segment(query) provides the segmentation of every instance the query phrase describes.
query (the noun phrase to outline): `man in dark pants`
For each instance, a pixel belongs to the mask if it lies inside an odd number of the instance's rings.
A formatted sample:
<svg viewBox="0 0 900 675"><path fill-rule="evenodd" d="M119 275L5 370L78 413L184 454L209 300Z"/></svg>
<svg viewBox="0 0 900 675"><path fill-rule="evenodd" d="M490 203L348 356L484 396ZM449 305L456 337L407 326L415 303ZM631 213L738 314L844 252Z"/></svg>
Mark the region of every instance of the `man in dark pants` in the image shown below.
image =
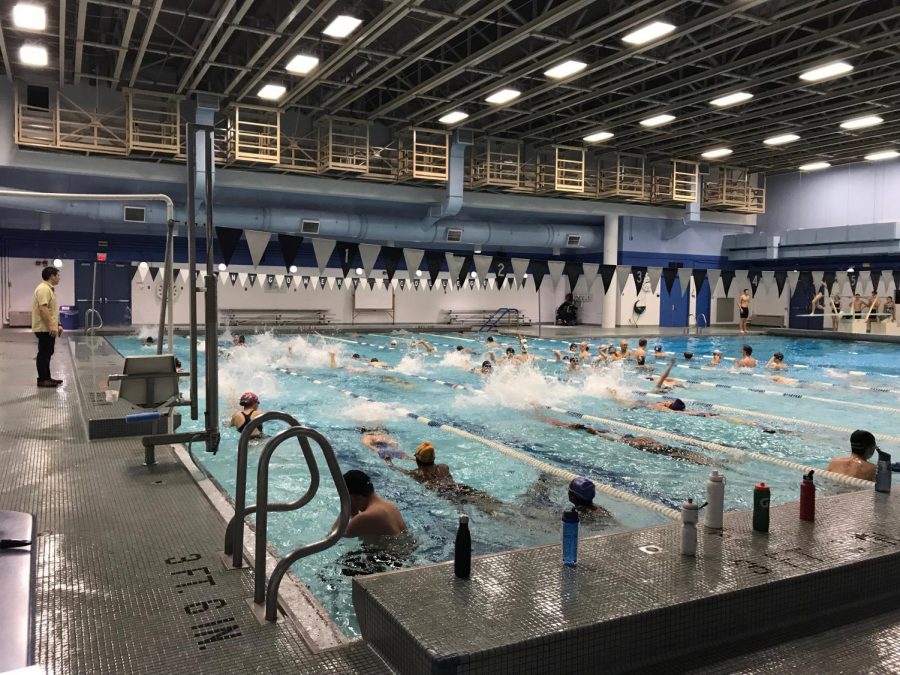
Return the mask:
<svg viewBox="0 0 900 675"><path fill-rule="evenodd" d="M50 361L54 351L56 337L62 336L63 330L59 323L58 306L54 288L60 281L60 274L58 269L52 266L47 266L42 272L42 281L36 288L33 295L32 316L32 330L35 334L38 341L38 351L36 359L37 373L37 386L44 388L55 388L63 382L51 377L50 368Z"/></svg>

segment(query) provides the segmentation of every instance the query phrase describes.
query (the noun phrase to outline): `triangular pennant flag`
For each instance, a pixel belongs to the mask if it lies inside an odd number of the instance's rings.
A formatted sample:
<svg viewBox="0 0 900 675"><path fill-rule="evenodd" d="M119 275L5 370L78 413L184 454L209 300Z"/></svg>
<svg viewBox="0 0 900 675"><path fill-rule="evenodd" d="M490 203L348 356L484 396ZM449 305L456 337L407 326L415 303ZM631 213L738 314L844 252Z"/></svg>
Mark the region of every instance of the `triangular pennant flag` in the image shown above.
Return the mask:
<svg viewBox="0 0 900 675"><path fill-rule="evenodd" d="M254 287L258 276L256 273L249 273L248 276L248 280L251 288Z"/></svg>
<svg viewBox="0 0 900 675"><path fill-rule="evenodd" d="M241 287L245 287L247 283L248 275L249 274L245 273L241 272L242 273L238 273L238 280Z"/></svg>
<svg viewBox="0 0 900 675"><path fill-rule="evenodd" d="M476 280L472 278L469 278L468 282L469 288L470 290L474 290L475 286Z"/></svg>
<svg viewBox="0 0 900 675"><path fill-rule="evenodd" d="M599 272L600 265L597 263L583 263L582 268L587 290L589 295L592 286L596 280Z"/></svg>
<svg viewBox="0 0 900 675"><path fill-rule="evenodd" d="M371 277L367 279L367 283L369 287L370 290L373 291L375 286L376 280L376 279Z"/></svg>
<svg viewBox="0 0 900 675"><path fill-rule="evenodd" d="M511 258L511 266L516 279L520 284L524 282L524 275L527 274L528 268L530 261L524 258Z"/></svg>
<svg viewBox="0 0 900 675"><path fill-rule="evenodd" d="M692 277L694 281L695 288L698 293L702 287L703 283L707 277L707 269L702 269L694 268L692 272Z"/></svg>
<svg viewBox="0 0 900 675"><path fill-rule="evenodd" d="M398 278L398 284L400 291L405 290L405 287L406 279L402 278Z"/></svg>
<svg viewBox="0 0 900 675"><path fill-rule="evenodd" d="M359 278L355 277L351 279L354 290L357 290L359 286L360 281Z"/></svg>
<svg viewBox="0 0 900 675"><path fill-rule="evenodd" d="M491 285L492 280L490 279L485 278L485 279L480 280L480 282L482 289L486 289L490 287Z"/></svg>
<svg viewBox="0 0 900 675"><path fill-rule="evenodd" d="M735 276L735 271L731 270L721 270L721 277L723 288L723 292L726 298L730 293L731 286Z"/></svg>
<svg viewBox="0 0 900 675"><path fill-rule="evenodd" d="M267 274L266 277L266 283L267 287L271 288L275 283L275 275L273 274Z"/></svg>
<svg viewBox="0 0 900 675"><path fill-rule="evenodd" d="M508 276L512 277L513 275L512 263L510 257L503 255L494 255L492 266L496 278L504 281Z"/></svg>
<svg viewBox="0 0 900 675"><path fill-rule="evenodd" d="M774 278L774 271L766 270L761 272L762 277L761 284L764 291L768 290L773 288Z"/></svg>
<svg viewBox="0 0 900 675"><path fill-rule="evenodd" d="M357 267L359 255L359 244L352 242L337 242L335 246L335 252L338 258L341 269L345 278L350 274L351 268Z"/></svg>
<svg viewBox="0 0 900 675"><path fill-rule="evenodd" d="M625 289L632 278L630 266L617 266L616 273L617 283L617 287L620 294L624 293Z"/></svg>
<svg viewBox="0 0 900 675"><path fill-rule="evenodd" d="M441 285L444 291L446 292L449 284L447 279L441 279Z"/></svg>
<svg viewBox="0 0 900 675"><path fill-rule="evenodd" d="M149 268L149 272L151 280L152 281L156 281L156 278L160 271L160 269L161 268L152 266Z"/></svg>
<svg viewBox="0 0 900 675"><path fill-rule="evenodd" d="M882 292L879 287L880 287L881 278L882 274L881 270L870 270L870 278L872 290L880 295L882 294Z"/></svg>
<svg viewBox="0 0 900 675"><path fill-rule="evenodd" d="M631 274L634 280L634 284L637 292L641 292L649 268L640 266L631 266Z"/></svg>
<svg viewBox="0 0 900 675"><path fill-rule="evenodd" d="M894 284L894 288L897 290L900 290L900 270L892 270L892 276Z"/></svg>
<svg viewBox="0 0 900 675"><path fill-rule="evenodd" d="M189 278L190 270L187 268L182 268L180 271L180 275L182 279L184 282L188 282Z"/></svg>
<svg viewBox="0 0 900 675"><path fill-rule="evenodd" d="M853 271L855 272L847 272L846 274L852 293L856 294L859 280L859 272Z"/></svg>
<svg viewBox="0 0 900 675"><path fill-rule="evenodd" d="M425 254L425 261L429 276L430 285L433 286L440 273L444 258L443 252L435 251L427 251Z"/></svg>
<svg viewBox="0 0 900 675"><path fill-rule="evenodd" d="M797 288L797 285L802 284L813 287L817 293L818 289L814 284L813 273L809 271L802 271L797 273L797 277L792 288ZM788 278L788 282L791 283L793 273L791 273Z"/></svg>
<svg viewBox="0 0 900 675"><path fill-rule="evenodd" d="M336 241L319 239L311 239L319 273L323 274L329 262L336 245Z"/></svg>
<svg viewBox="0 0 900 675"><path fill-rule="evenodd" d="M608 293L612 286L617 269L617 265L607 264L602 264L599 269L600 271L601 281L603 285L604 294Z"/></svg>
<svg viewBox="0 0 900 675"><path fill-rule="evenodd" d="M536 290L540 290L541 285L544 278L548 272L548 266L546 261L540 260L533 260L530 264L530 273L534 280Z"/></svg>
<svg viewBox="0 0 900 675"><path fill-rule="evenodd" d="M284 275L284 282L286 287L290 287L292 284L294 279L293 275ZM310 276L305 276L301 279L303 279L304 288L307 288L310 282Z"/></svg>
<svg viewBox="0 0 900 675"><path fill-rule="evenodd" d="M678 268L677 273L681 288L681 293L684 294L689 290L690 286L690 282L693 272L692 268L688 268L682 267L683 268Z"/></svg>
<svg viewBox="0 0 900 675"><path fill-rule="evenodd" d="M827 271L822 273L822 277L823 281L827 287L829 296L834 295L833 287L837 279L836 273L833 271ZM839 288L837 292L840 292Z"/></svg>
<svg viewBox="0 0 900 675"><path fill-rule="evenodd" d="M457 256L452 253L446 253L445 257L447 264L450 279L459 280L464 260L461 256Z"/></svg>
<svg viewBox="0 0 900 675"><path fill-rule="evenodd" d="M281 288L285 281L286 277L282 274L274 274L274 287Z"/></svg>
<svg viewBox="0 0 900 675"><path fill-rule="evenodd" d="M279 234L278 237L279 246L281 251L284 264L286 270L290 271L291 266L295 263L296 257L304 238L287 234Z"/></svg>
<svg viewBox="0 0 900 675"><path fill-rule="evenodd" d="M244 231L238 229L226 228L216 226L215 229L220 251L226 265L230 264L232 258Z"/></svg>
<svg viewBox="0 0 900 675"><path fill-rule="evenodd" d="M778 270L774 272L774 278L779 298L782 294L785 286L787 282L788 272L784 270Z"/></svg>
<svg viewBox="0 0 900 675"><path fill-rule="evenodd" d="M244 234L249 250L252 264L257 267L262 261L271 236L271 232L265 232L246 230Z"/></svg>
<svg viewBox="0 0 900 675"><path fill-rule="evenodd" d="M457 279L456 282L456 286L457 290L461 290L462 286L463 286L463 282L461 279Z"/></svg>
<svg viewBox="0 0 900 675"><path fill-rule="evenodd" d="M427 281L429 291L430 289L431 291L434 287L435 283L436 282L429 278Z"/></svg>
<svg viewBox="0 0 900 675"><path fill-rule="evenodd" d="M718 282L720 277L721 271L717 269L708 269L707 272L707 277L709 281L710 290L710 294L711 298L716 297Z"/></svg>
<svg viewBox="0 0 900 675"><path fill-rule="evenodd" d="M338 290L342 288L344 280L345 279L341 277L337 277L335 280L335 285Z"/></svg>
<svg viewBox="0 0 900 675"><path fill-rule="evenodd" d="M320 275L319 280L319 288L323 290L325 289L328 284L328 278Z"/></svg>
<svg viewBox="0 0 900 675"><path fill-rule="evenodd" d="M223 273L217 273L217 276L221 282L224 287L228 282L229 280L229 274Z"/></svg>
<svg viewBox="0 0 900 675"><path fill-rule="evenodd" d="M149 272L149 267L137 265L135 268L136 271L133 278L137 278L139 282L144 282Z"/></svg>
<svg viewBox="0 0 900 675"><path fill-rule="evenodd" d="M787 274L786 282L788 286L789 293L793 294L793 292L797 287L801 274L799 271L788 271ZM777 281L777 274L776 276L776 283ZM809 275L809 276L811 280L811 275Z"/></svg>
<svg viewBox="0 0 900 675"><path fill-rule="evenodd" d="M819 289L823 286L824 282L824 271L812 271L811 274L812 279L811 282L813 287L816 292L819 292Z"/></svg>
<svg viewBox="0 0 900 675"><path fill-rule="evenodd" d="M464 255L459 271L458 278L459 281L463 281L470 276L470 272L472 271L474 266L473 257L470 255Z"/></svg>
<svg viewBox="0 0 900 675"><path fill-rule="evenodd" d="M503 276L504 277L500 277L494 276L494 286L496 290L502 290L505 286L505 281L507 277ZM510 280L512 275L510 274Z"/></svg>
<svg viewBox="0 0 900 675"><path fill-rule="evenodd" d="M234 272L230 272L232 273L229 273L229 280L231 281L231 285L234 286L238 280L239 274Z"/></svg>
<svg viewBox="0 0 900 675"><path fill-rule="evenodd" d="M751 271L748 275L748 279L751 291L752 297L755 297L760 286L762 282L762 272L754 270L756 271Z"/></svg>
<svg viewBox="0 0 900 675"><path fill-rule="evenodd" d="M420 279L415 277L412 281L413 285L413 288L417 291L419 290L420 286Z"/></svg>
<svg viewBox="0 0 900 675"><path fill-rule="evenodd" d="M334 290L336 286L337 279L340 278L343 283L343 277L327 277L329 278L326 278L328 290Z"/></svg>
<svg viewBox="0 0 900 675"><path fill-rule="evenodd" d="M403 253L408 275L410 279L414 278L416 272L419 268L424 255L424 251L418 249L404 248Z"/></svg>
<svg viewBox="0 0 900 675"><path fill-rule="evenodd" d="M872 290L871 285L871 274L869 270L861 270L857 272L858 276L857 288L862 295L870 295Z"/></svg>
<svg viewBox="0 0 900 675"><path fill-rule="evenodd" d="M382 259L387 276L386 281L390 282L393 278L395 274L401 258L403 254L402 249L394 247L382 247L381 252Z"/></svg>
<svg viewBox="0 0 900 675"><path fill-rule="evenodd" d="M358 246L361 263L366 276L370 276L374 267L381 249L381 245L360 243Z"/></svg>
<svg viewBox="0 0 900 675"><path fill-rule="evenodd" d="M472 256L478 280L482 280L486 279L488 273L491 265L492 260L491 256L481 255Z"/></svg>
<svg viewBox="0 0 900 675"><path fill-rule="evenodd" d="M385 290L387 290L391 288L392 284L396 284L394 280L382 279L382 284Z"/></svg>
<svg viewBox="0 0 900 675"><path fill-rule="evenodd" d="M553 287L555 289L562 276L565 265L565 261L547 261L548 268Z"/></svg>
<svg viewBox="0 0 900 675"><path fill-rule="evenodd" d="M673 267L665 267L662 271L663 280L667 293L671 294L674 286L674 282L678 275L678 269Z"/></svg>
<svg viewBox="0 0 900 675"><path fill-rule="evenodd" d="M564 266L564 273L568 280L570 292L574 293L577 283L583 272L583 268L581 263L571 262L566 262Z"/></svg>

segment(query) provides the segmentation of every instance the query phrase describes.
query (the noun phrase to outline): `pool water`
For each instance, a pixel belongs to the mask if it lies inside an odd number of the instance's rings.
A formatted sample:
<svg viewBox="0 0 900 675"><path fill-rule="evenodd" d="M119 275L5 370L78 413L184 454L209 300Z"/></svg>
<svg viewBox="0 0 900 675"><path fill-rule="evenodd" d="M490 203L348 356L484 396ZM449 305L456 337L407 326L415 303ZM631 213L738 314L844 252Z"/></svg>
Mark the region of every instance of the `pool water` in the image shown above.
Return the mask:
<svg viewBox="0 0 900 675"><path fill-rule="evenodd" d="M847 429L868 428L886 451L896 450L896 414L900 409L900 360L894 345L760 337L750 339L761 366L774 351L783 351L792 383L774 382L769 371L736 372L727 360L720 367L703 367L714 348L729 356L740 355L740 338L703 337L650 339L649 351L656 343L679 356L671 375L686 382L668 395L681 396L692 410L717 410L718 416L697 417L633 406L658 400L647 372L622 363L570 372L554 357L556 348L567 352L568 343L529 337L528 350L539 358L522 367L500 364L489 378L471 371L485 358L484 335L400 333L391 334L345 333L299 337L247 336L248 347L233 347L227 338L221 344L219 390L223 441L216 456L195 448L194 455L229 493L234 493L237 432L227 425L243 390L258 393L262 410L282 410L326 435L344 471L357 467L369 474L379 494L398 503L416 546L402 561L404 567L451 560L459 511L469 513L475 555L560 541L560 515L567 503L566 482L516 457L501 453L487 439L542 462L674 509L689 497L703 501L707 476L713 468L726 475L726 510L751 508L753 485L762 480L771 485L773 503L798 500L801 473L775 465L708 449L705 441L823 468L831 457L849 452ZM387 464L361 443L359 427L384 426L409 456L423 439L434 443L438 462L448 464L455 480L492 495L503 504L490 514L474 506L453 504ZM347 635L358 634L351 599L351 576L359 566L359 541L345 539L338 546L300 561L293 569ZM317 497L299 512L269 514L269 541L284 554L327 533L338 512L337 494L325 473ZM270 500L293 501L307 489L308 473L300 451L290 442L278 449L270 469ZM602 524L583 529L582 536L671 522L664 514L599 492L596 502L612 513ZM694 453L700 464L642 451L622 442L623 424L644 427L642 434ZM150 354L138 337L110 339L123 355ZM581 423L605 432L600 436L552 425L552 420ZM475 436L463 436L409 417L406 410ZM819 479L818 494L835 494L853 488ZM188 364L188 339L177 338L175 354ZM363 363L376 357L390 369L369 368L349 358L355 352ZM263 443L251 443L250 476ZM502 344L521 349L516 337L496 336ZM647 358L657 375L667 361ZM589 340L593 354L609 338ZM340 368L329 368L329 351L333 351ZM252 478L248 487L248 504L256 498ZM428 340L437 351L428 353L418 340ZM414 468L412 461L397 460L397 467ZM689 363L680 355L687 350L696 354ZM476 353L456 353L457 344ZM202 426L188 420L182 429ZM344 391L370 399L349 398ZM279 427L268 425L268 436Z"/></svg>

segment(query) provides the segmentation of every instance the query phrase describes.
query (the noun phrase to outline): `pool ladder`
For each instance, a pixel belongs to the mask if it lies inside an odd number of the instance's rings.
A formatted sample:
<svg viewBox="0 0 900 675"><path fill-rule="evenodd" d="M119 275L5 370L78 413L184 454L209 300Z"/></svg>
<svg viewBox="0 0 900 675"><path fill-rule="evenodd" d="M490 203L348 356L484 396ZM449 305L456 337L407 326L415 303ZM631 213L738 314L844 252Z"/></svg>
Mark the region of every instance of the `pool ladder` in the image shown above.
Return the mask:
<svg viewBox="0 0 900 675"><path fill-rule="evenodd" d="M226 556L231 556L232 568L243 567L243 539L245 518L256 512L254 563L254 603L265 608L265 620L272 622L277 621L277 598L281 581L292 565L304 557L320 552L336 544L342 538L350 519L350 498L333 449L327 439L314 429L304 427L292 416L284 412L270 411L250 420L243 429L239 441L237 457L234 515L227 525L224 549ZM319 468L310 443L310 439L316 443L323 454L340 499L340 513L330 531L323 539L301 546L280 560L273 571L270 579L266 582L267 518L268 512L284 512L300 509L312 500L318 491L320 480ZM272 503L268 502L269 468L272 455L281 444L292 438L297 439L310 472L310 484L305 494L295 501L288 503ZM261 452L257 472L257 504L246 505L248 451L252 432L263 424L275 421L285 422L290 426L269 438Z"/></svg>
<svg viewBox="0 0 900 675"><path fill-rule="evenodd" d="M708 326L708 320L705 314L701 313L698 318L702 316L703 324L695 322L694 329L694 335L701 335L702 333L703 327ZM690 319L696 315L692 314L689 314L688 319L688 325L684 327L683 335L690 335Z"/></svg>

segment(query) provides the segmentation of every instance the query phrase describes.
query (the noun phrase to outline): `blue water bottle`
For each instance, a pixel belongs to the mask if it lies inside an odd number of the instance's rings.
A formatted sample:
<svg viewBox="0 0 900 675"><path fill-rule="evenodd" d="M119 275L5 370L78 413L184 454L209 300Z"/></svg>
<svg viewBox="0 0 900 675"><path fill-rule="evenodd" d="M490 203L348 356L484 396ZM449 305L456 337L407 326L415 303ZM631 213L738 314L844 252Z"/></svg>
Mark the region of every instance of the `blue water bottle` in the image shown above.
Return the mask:
<svg viewBox="0 0 900 675"><path fill-rule="evenodd" d="M562 543L563 561L566 566L575 566L577 562L578 539L579 517L578 512L573 508L563 512L562 521L563 525L562 534Z"/></svg>

